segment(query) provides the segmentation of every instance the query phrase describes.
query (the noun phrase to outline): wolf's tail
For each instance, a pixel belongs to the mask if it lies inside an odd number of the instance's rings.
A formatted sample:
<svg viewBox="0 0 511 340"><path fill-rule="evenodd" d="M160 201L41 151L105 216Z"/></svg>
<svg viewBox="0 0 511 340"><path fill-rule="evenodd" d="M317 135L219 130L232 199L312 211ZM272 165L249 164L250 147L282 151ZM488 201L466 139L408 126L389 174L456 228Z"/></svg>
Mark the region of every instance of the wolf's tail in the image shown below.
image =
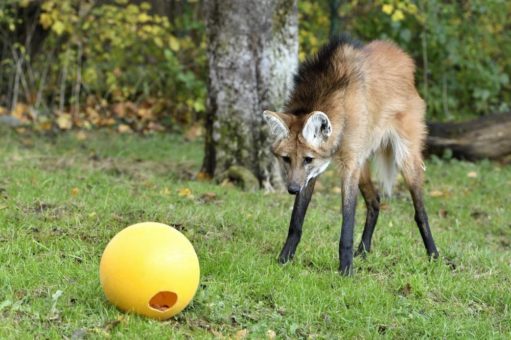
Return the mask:
<svg viewBox="0 0 511 340"><path fill-rule="evenodd" d="M408 150L403 140L394 133L390 133L384 140L379 150L375 153L374 160L375 169L378 182L382 191L385 196L390 197L392 193L392 189L396 180L397 175L402 166L404 161L408 154Z"/></svg>

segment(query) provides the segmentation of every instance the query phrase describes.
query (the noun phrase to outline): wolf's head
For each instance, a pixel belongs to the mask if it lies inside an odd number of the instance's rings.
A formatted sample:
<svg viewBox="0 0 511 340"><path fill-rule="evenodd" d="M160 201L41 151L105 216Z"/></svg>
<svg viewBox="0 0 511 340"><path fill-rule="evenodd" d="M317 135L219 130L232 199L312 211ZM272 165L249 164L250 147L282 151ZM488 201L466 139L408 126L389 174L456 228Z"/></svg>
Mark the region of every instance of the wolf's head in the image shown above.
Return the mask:
<svg viewBox="0 0 511 340"><path fill-rule="evenodd" d="M324 113L319 111L315 111L309 114L297 116L290 114L267 111L264 111L263 115L265 120L269 126L270 134L274 141L272 145L272 152L278 159L281 165L287 184L289 194L297 194L304 188L311 179L316 177L326 169L331 160L331 150L325 149L325 144L332 132L332 127L328 116Z"/></svg>

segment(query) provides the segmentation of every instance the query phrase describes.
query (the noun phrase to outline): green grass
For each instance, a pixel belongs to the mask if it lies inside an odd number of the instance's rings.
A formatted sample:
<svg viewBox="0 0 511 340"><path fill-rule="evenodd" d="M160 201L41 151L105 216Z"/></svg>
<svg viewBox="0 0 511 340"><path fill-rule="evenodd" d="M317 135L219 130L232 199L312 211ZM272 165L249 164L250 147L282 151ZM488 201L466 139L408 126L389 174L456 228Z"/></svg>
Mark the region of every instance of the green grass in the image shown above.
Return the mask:
<svg viewBox="0 0 511 340"><path fill-rule="evenodd" d="M511 212L511 168L488 162L472 163L432 160L427 165L426 202L434 235L440 252L455 264L455 268L442 261L428 262L415 222L410 200L401 183L383 207L373 242L373 251L365 260L356 258L356 275L346 278L338 274L337 245L340 232L340 198L334 187L338 185L334 169L323 176L305 221L303 238L294 261L284 267L277 264L276 257L285 239L293 199L289 195L242 192L235 188L190 180L200 166L202 147L200 143L185 143L180 136L160 135L143 137L91 132L82 142L72 133L50 138L27 134L20 135L0 129L0 338L122 337L129 338L176 338L247 337L257 339L275 335L279 338L387 337L392 338L509 338L511 334ZM104 246L122 228L141 221L155 221L178 226L194 245L201 263L201 284L192 303L178 317L162 322L122 313L106 301L99 284L98 265ZM358 242L365 212L359 201L356 236ZM194 197L178 195L181 188L189 188ZM466 175L471 172L477 173L475 179Z"/></svg>

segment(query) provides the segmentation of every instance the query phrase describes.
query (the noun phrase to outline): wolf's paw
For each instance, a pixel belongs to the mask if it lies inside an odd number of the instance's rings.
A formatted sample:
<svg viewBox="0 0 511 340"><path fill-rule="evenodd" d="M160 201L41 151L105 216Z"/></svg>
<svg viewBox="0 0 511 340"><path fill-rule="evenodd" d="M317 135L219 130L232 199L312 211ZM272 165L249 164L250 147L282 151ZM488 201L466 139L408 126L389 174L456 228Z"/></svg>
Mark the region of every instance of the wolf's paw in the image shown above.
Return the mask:
<svg viewBox="0 0 511 340"><path fill-rule="evenodd" d="M360 248L360 247L355 251L354 256L355 257L359 257L363 259L366 259L367 255L368 255L369 251L363 248Z"/></svg>
<svg viewBox="0 0 511 340"><path fill-rule="evenodd" d="M284 264L288 262L293 259L295 253L293 249L287 245L282 249L282 250L278 258L278 260L280 264Z"/></svg>

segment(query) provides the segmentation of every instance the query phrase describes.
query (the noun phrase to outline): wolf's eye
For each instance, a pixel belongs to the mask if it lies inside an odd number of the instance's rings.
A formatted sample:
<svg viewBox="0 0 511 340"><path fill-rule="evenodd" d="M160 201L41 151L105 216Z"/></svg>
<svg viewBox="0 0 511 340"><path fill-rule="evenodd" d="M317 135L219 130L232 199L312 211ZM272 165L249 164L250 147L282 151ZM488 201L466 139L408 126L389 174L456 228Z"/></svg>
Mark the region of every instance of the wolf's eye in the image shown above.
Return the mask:
<svg viewBox="0 0 511 340"><path fill-rule="evenodd" d="M291 160L290 157L286 156L282 156L282 158L284 162L289 164L290 162L291 164Z"/></svg>
<svg viewBox="0 0 511 340"><path fill-rule="evenodd" d="M305 157L304 159L304 163L306 164L310 164L313 160L313 158L311 157Z"/></svg>

